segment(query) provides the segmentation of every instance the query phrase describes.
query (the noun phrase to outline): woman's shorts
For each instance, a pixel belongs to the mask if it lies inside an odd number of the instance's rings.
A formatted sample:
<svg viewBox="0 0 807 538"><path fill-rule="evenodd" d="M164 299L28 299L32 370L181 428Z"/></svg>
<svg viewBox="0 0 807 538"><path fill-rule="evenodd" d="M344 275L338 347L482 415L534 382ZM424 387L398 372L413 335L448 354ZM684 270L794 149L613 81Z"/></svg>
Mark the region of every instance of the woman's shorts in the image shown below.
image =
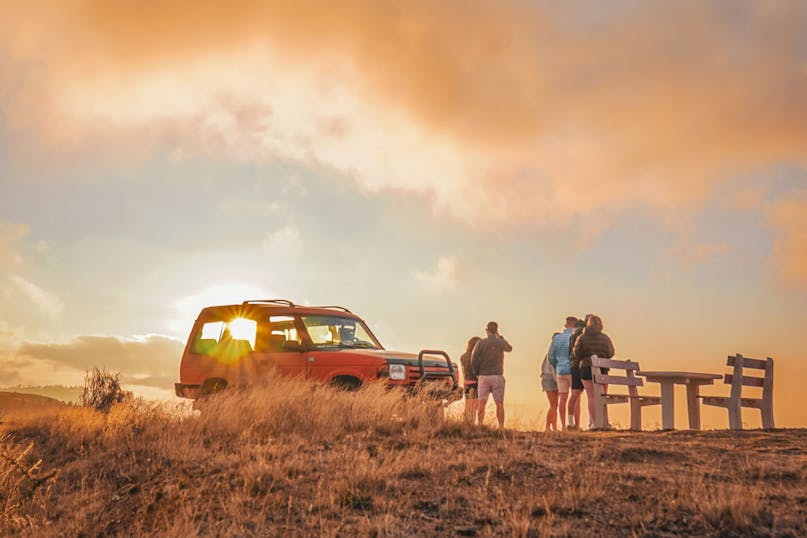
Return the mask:
<svg viewBox="0 0 807 538"><path fill-rule="evenodd" d="M573 367L571 369L571 375L572 379L571 384L571 390L583 390L584 388L581 378L580 369L581 368Z"/></svg>
<svg viewBox="0 0 807 538"><path fill-rule="evenodd" d="M547 392L557 391L557 384L554 378L545 378L541 377L541 385L542 391Z"/></svg>
<svg viewBox="0 0 807 538"><path fill-rule="evenodd" d="M559 393L568 393L570 389L572 380L572 376L570 375L557 375L556 377L557 385L557 389Z"/></svg>
<svg viewBox="0 0 807 538"><path fill-rule="evenodd" d="M478 387L477 383L464 384L464 394L466 399L473 400L477 399L478 391Z"/></svg>
<svg viewBox="0 0 807 538"><path fill-rule="evenodd" d="M585 367L580 367L580 376L582 380L593 380L592 373L592 367L587 366ZM601 374L606 374L609 372L609 368L600 368Z"/></svg>

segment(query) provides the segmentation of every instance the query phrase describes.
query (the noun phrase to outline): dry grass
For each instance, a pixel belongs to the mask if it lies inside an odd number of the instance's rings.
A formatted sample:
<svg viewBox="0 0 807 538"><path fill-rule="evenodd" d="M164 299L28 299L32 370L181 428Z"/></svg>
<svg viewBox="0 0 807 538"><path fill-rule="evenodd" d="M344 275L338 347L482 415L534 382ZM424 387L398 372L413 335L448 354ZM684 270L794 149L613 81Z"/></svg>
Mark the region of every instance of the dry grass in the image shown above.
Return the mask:
<svg viewBox="0 0 807 538"><path fill-rule="evenodd" d="M807 432L800 430L769 432L645 433L573 433L547 434L471 428L451 418L440 421L434 408L376 385L352 394L296 380L278 379L269 387L223 393L207 401L200 415L182 407L156 406L137 401L114 405L108 414L74 405L21 417L5 416L0 449L0 533L39 536L153 535L448 536L669 536L679 534L718 536L797 536L807 534Z"/></svg>

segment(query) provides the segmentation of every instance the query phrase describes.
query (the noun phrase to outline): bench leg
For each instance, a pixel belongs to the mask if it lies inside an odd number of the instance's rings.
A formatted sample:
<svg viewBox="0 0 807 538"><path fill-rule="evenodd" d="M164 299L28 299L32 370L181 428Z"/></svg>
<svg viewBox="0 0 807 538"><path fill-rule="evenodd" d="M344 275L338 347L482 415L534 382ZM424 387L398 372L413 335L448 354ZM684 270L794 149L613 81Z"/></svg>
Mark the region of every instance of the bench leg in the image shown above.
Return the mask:
<svg viewBox="0 0 807 538"><path fill-rule="evenodd" d="M674 425L674 384L669 382L661 382L661 388L662 427L665 430L673 430L675 426Z"/></svg>
<svg viewBox="0 0 807 538"><path fill-rule="evenodd" d="M762 425L764 429L771 429L775 428L773 414L772 402L764 402L761 410L762 416Z"/></svg>
<svg viewBox="0 0 807 538"><path fill-rule="evenodd" d="M728 406L729 426L731 430L742 430L741 417L741 406L739 401L731 401Z"/></svg>
<svg viewBox="0 0 807 538"><path fill-rule="evenodd" d="M594 382L594 415L593 419L595 429L605 429L605 412L606 404L602 385Z"/></svg>
<svg viewBox="0 0 807 538"><path fill-rule="evenodd" d="M692 430L700 430L700 411L698 395L699 391L699 385L692 383L687 383L687 404L688 410L689 428Z"/></svg>
<svg viewBox="0 0 807 538"><path fill-rule="evenodd" d="M641 431L642 427L641 412L641 403L638 398L630 398L630 412L631 430L636 431Z"/></svg>

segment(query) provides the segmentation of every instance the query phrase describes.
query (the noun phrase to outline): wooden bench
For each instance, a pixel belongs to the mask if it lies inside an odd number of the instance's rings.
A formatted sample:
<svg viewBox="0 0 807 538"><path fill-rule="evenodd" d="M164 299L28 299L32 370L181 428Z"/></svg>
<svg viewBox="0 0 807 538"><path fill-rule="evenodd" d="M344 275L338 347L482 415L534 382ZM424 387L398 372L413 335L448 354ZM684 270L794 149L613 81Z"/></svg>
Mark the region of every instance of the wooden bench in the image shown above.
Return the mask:
<svg viewBox="0 0 807 538"><path fill-rule="evenodd" d="M773 413L773 358L763 360L744 357L738 354L727 358L727 366L733 366L732 374L725 374L723 383L731 385L730 395L726 397L708 396L700 396L704 405L715 406L727 408L730 429L735 430L742 429L741 412L742 407L747 407L759 409L761 413L762 426L765 430L775 428ZM762 398L742 398L742 386L762 387ZM764 377L745 376L743 372L744 368L764 370Z"/></svg>
<svg viewBox="0 0 807 538"><path fill-rule="evenodd" d="M592 376L594 383L594 411L593 423L595 429L606 429L607 425L607 405L611 404L630 403L630 430L640 431L642 427L641 418L641 407L652 405L660 405L660 397L639 395L637 387L643 386L643 380L635 376L634 372L639 371L639 364L628 360L617 360L605 359L592 356ZM606 394L603 385L620 385L628 387L628 394ZM607 368L625 370L625 377L601 373L599 368Z"/></svg>

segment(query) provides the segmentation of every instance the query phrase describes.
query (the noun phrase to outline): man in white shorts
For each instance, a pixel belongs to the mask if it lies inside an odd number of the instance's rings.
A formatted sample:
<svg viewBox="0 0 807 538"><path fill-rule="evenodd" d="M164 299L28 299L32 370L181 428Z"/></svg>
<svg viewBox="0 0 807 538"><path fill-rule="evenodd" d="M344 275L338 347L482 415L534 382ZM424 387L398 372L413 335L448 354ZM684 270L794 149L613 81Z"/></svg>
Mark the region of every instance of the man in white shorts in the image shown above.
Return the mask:
<svg viewBox="0 0 807 538"><path fill-rule="evenodd" d="M478 379L478 407L477 420L479 425L484 423L485 409L489 395L493 395L499 427L504 428L504 408L503 404L505 387L505 379L503 375L503 366L504 352L512 352L512 347L498 332L498 324L494 320L487 324L486 331L487 337L479 341L474 348L471 359L472 368Z"/></svg>

